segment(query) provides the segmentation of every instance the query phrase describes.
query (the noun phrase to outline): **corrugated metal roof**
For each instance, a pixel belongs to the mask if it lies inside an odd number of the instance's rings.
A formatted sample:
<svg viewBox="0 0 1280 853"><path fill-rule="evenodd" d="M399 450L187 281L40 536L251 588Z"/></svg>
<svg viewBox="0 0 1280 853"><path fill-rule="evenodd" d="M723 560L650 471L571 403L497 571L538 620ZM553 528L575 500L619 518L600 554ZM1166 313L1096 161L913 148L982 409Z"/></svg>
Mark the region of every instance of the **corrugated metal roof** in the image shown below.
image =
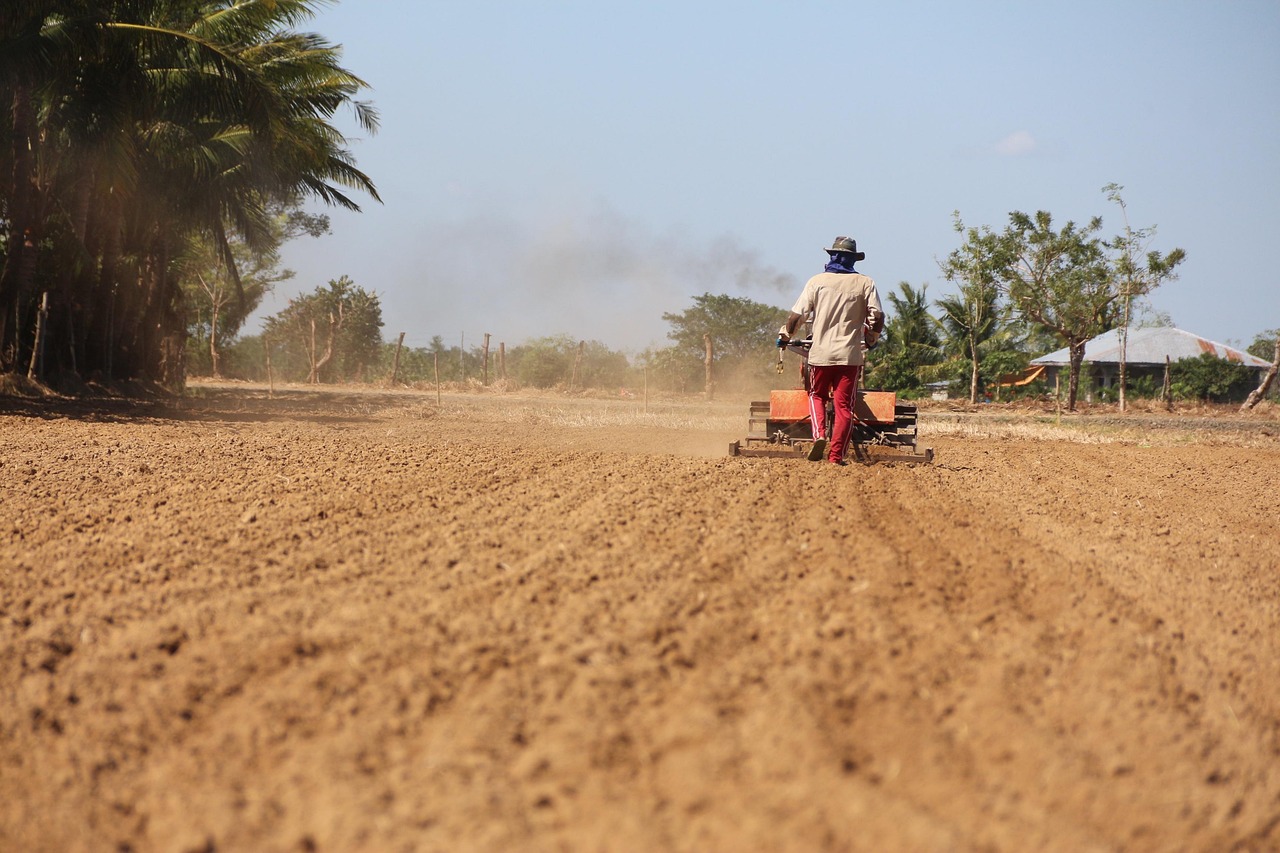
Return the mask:
<svg viewBox="0 0 1280 853"><path fill-rule="evenodd" d="M1254 367L1268 367L1270 362L1256 357L1244 351L1211 341L1180 329L1169 327L1148 327L1129 330L1125 360L1129 364L1164 364L1166 356L1172 361L1208 353L1223 359ZM1089 362L1118 364L1120 356L1119 330L1112 330L1089 340L1085 346L1085 360ZM1031 365L1061 366L1069 363L1069 350L1064 348L1032 360Z"/></svg>

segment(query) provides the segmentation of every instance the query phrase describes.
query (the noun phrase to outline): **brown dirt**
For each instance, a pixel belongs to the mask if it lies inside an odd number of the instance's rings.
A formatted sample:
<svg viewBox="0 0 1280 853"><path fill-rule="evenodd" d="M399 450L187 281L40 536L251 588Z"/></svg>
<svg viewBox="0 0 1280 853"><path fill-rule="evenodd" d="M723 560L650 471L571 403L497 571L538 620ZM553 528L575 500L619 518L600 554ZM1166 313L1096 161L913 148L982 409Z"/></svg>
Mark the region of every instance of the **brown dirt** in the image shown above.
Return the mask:
<svg viewBox="0 0 1280 853"><path fill-rule="evenodd" d="M619 404L457 396L285 392L205 387L179 405L0 399L0 849L32 851L567 850L1277 850L1280 841L1280 447L1274 420L1246 422L1250 445L1187 443L1140 424L1110 443L939 435L935 466L832 466L726 457L727 443L745 432L745 406L659 405L648 419L619 414Z"/></svg>

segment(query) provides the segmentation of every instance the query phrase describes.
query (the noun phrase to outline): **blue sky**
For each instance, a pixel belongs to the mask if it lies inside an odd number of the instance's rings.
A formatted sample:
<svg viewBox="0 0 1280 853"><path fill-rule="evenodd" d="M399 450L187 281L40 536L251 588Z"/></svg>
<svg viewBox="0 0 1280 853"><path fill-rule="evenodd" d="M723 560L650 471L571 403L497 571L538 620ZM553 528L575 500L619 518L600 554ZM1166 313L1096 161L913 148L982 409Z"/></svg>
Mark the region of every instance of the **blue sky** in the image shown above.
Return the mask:
<svg viewBox="0 0 1280 853"><path fill-rule="evenodd" d="M1157 226L1153 249L1185 248L1189 260L1149 301L1181 327L1221 342L1249 343L1258 332L1280 326L1280 283L1270 253L1280 234L1280 2L787 2L518 2L502 0L348 0L326 7L306 28L344 46L343 64L368 82L382 130L367 138L346 115L339 119L360 168L374 179L385 203L366 201L360 214L331 211L333 234L288 245L284 261L299 274L267 299L258 316L281 310L289 297L344 275L381 296L388 340L403 331L409 346L427 346L434 335L472 346L487 332L509 345L561 333L630 352L668 343L662 313L683 311L704 291L789 307L837 234L853 235L868 256L859 269L875 278L883 297L904 280L936 297L952 291L937 265L958 243L951 216L1002 230L1012 210L1049 210L1059 223L1102 215L1106 235L1122 230L1120 212L1101 192L1107 182L1121 183L1134 227Z"/></svg>

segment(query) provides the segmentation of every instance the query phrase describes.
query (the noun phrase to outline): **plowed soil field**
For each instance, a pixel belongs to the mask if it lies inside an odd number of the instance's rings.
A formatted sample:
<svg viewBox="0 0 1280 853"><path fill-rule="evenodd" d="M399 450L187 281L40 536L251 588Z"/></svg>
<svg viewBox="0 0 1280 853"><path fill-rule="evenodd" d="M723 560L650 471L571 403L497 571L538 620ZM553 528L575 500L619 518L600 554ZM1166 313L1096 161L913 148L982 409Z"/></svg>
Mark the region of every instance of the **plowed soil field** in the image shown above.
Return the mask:
<svg viewBox="0 0 1280 853"><path fill-rule="evenodd" d="M746 433L746 404L651 404L471 394L323 392L199 386L181 401L132 403L3 398L0 412L0 851L74 851L835 850L1261 851L1280 849L1280 432L1276 410L1206 430L1135 418L1094 428L924 416L922 430L938 456L932 466L850 466L727 457L727 444Z"/></svg>

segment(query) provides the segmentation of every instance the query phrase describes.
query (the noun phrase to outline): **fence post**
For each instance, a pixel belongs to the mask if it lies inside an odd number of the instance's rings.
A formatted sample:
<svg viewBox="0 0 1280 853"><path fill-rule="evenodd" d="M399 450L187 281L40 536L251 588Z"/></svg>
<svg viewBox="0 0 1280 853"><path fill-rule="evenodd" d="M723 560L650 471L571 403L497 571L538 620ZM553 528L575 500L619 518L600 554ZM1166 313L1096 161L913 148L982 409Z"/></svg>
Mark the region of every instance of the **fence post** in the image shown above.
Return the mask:
<svg viewBox="0 0 1280 853"><path fill-rule="evenodd" d="M393 369L388 384L394 388L398 373L398 368L402 346L406 332L400 332L393 360Z"/></svg>

